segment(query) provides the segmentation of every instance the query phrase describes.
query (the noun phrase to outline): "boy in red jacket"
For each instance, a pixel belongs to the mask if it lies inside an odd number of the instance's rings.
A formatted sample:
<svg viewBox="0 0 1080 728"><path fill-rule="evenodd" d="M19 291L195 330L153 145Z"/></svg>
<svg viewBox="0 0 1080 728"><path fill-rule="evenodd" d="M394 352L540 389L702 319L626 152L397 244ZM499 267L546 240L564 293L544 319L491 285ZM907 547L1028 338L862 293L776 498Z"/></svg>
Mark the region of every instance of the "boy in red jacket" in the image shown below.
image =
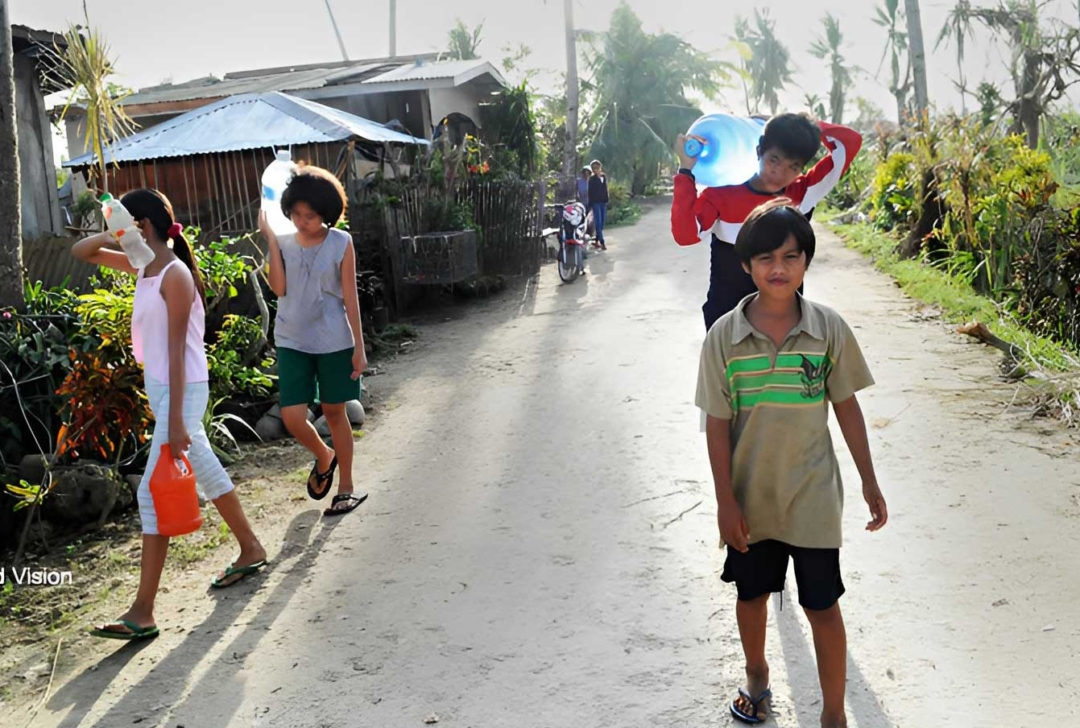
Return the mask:
<svg viewBox="0 0 1080 728"><path fill-rule="evenodd" d="M824 122L816 123L802 114L782 114L771 119L766 125L757 151L760 162L759 172L744 184L706 189L698 195L692 170L697 159L686 155L684 147L687 136L680 135L676 147L681 166L675 180L671 219L673 237L678 244L686 246L700 242L704 231L711 231L711 267L709 292L703 311L707 330L724 314L734 309L742 299L756 291L756 287L734 252L734 244L745 219L758 206L772 198L785 197L808 216L842 177L861 147L862 136L852 129ZM831 152L806 173L804 167L817 153L823 142Z"/></svg>

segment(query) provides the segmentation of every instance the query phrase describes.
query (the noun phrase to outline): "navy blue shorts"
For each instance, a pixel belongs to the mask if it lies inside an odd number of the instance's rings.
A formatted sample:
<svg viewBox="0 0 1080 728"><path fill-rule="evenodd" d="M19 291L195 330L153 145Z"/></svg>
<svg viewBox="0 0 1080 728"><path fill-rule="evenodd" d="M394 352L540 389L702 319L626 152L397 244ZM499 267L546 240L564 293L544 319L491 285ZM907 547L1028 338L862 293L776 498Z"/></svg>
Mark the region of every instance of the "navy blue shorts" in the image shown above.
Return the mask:
<svg viewBox="0 0 1080 728"><path fill-rule="evenodd" d="M793 559L800 605L808 610L823 611L832 608L845 592L839 565L839 549L815 549L796 547L776 540L767 540L751 544L747 553L741 553L729 547L721 579L728 583L736 583L739 601L751 601L771 593L782 592L785 585L789 558Z"/></svg>

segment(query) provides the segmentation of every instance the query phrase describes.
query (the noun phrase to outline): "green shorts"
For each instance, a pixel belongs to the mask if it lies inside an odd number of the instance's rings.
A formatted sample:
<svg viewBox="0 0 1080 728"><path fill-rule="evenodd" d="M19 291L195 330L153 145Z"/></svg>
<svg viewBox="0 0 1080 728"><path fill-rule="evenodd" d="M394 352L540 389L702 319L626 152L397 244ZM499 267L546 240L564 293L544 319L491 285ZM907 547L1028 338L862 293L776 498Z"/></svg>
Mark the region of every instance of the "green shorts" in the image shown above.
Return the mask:
<svg viewBox="0 0 1080 728"><path fill-rule="evenodd" d="M352 363L353 349L323 354L311 354L287 348L277 348L280 406L310 405L319 402L325 404L340 404L361 398L361 379L352 379L353 367Z"/></svg>

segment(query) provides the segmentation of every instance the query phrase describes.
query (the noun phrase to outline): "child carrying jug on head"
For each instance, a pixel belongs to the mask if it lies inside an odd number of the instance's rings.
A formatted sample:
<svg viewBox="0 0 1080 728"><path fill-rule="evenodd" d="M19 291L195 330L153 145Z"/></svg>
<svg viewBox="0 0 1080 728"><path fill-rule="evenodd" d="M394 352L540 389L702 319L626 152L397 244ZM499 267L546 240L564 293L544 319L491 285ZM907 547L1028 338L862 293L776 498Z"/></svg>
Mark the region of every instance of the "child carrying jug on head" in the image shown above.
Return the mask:
<svg viewBox="0 0 1080 728"><path fill-rule="evenodd" d="M301 166L281 196L281 209L296 228L295 234L275 235L264 212L260 216L260 229L269 246L269 285L279 298L275 327L282 419L288 430L316 458L306 483L310 498L321 501L332 490L336 471L340 471L338 490L324 516L338 516L353 511L368 498L366 493L356 493L353 478L354 438L345 405L360 398L360 379L367 366L356 283L356 258L350 234L334 227L343 217L346 199L342 185L331 172L317 167ZM330 429L333 448L328 447L308 419L308 406L318 399Z"/></svg>

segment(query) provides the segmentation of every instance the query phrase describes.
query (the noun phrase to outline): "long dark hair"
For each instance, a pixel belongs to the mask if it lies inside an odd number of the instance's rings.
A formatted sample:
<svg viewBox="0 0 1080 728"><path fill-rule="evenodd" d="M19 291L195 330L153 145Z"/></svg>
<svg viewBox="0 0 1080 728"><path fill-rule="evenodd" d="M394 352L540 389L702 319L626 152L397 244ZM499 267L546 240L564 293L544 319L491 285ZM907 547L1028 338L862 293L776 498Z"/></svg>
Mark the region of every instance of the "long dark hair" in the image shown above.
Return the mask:
<svg viewBox="0 0 1080 728"><path fill-rule="evenodd" d="M200 298L205 306L205 285L189 242L183 234L182 229L174 235L170 235L176 221L171 203L163 193L154 189L138 189L123 195L120 201L136 221L145 220L150 223L161 241L173 240L172 249L179 259L187 266L191 273Z"/></svg>

